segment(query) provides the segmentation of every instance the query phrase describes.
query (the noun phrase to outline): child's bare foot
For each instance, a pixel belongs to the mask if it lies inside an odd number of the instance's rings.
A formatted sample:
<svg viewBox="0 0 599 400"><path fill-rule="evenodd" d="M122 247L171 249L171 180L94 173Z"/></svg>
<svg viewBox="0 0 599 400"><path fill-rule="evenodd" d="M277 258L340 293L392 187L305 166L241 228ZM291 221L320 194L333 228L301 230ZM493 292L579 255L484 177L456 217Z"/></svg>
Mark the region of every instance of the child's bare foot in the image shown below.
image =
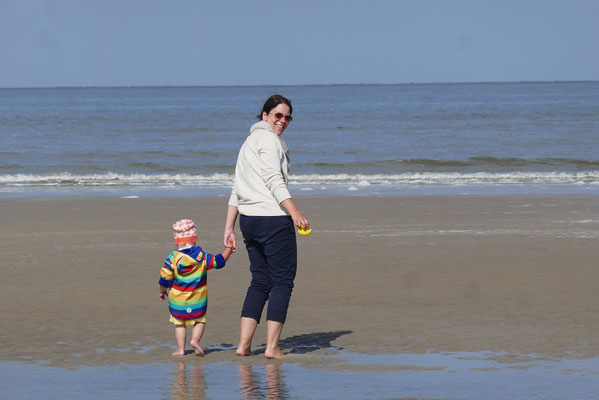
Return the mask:
<svg viewBox="0 0 599 400"><path fill-rule="evenodd" d="M277 348L271 349L268 348L265 350L264 357L268 359L279 359L284 357L284 355L278 346Z"/></svg>
<svg viewBox="0 0 599 400"><path fill-rule="evenodd" d="M173 351L172 356L183 356L185 355L185 351L184 350L182 351L178 350L174 352Z"/></svg>
<svg viewBox="0 0 599 400"><path fill-rule="evenodd" d="M197 355L195 356L203 357L204 356L204 352L202 348L199 345L199 344L192 341L191 340L190 344L194 350L194 353Z"/></svg>
<svg viewBox="0 0 599 400"><path fill-rule="evenodd" d="M236 353L237 356L250 356L251 354L251 350L250 346L240 344L237 348Z"/></svg>

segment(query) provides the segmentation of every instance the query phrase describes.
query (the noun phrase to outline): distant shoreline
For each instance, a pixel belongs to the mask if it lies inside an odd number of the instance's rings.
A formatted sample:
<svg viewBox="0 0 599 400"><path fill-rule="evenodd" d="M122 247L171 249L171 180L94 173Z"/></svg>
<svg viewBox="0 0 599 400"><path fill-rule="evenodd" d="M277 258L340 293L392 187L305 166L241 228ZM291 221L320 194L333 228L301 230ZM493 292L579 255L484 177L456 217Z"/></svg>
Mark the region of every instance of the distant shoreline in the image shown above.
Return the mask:
<svg viewBox="0 0 599 400"><path fill-rule="evenodd" d="M453 196L477 196L492 197L513 196L517 197L536 196L599 196L599 186L593 187L561 186L557 185L553 187L517 185L507 186L440 186L386 187L374 188L366 186L320 187L300 189L291 184L290 189L293 197L321 198L340 197L412 197L417 196L430 197ZM7 199L41 199L78 198L172 198L229 198L231 187L208 187L175 185L167 187L119 186L88 186L78 187L72 186L6 187L0 187L0 200Z"/></svg>

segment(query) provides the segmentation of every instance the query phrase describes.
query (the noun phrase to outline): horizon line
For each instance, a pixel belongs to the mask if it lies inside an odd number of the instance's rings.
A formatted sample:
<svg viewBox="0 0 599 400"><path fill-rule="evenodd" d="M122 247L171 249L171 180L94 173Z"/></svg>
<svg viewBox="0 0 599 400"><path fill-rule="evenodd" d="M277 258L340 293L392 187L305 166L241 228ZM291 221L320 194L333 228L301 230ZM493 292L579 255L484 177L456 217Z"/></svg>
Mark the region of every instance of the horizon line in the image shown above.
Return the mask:
<svg viewBox="0 0 599 400"><path fill-rule="evenodd" d="M6 86L0 87L0 90L9 89L7 90L22 89L102 89L135 88L246 88L269 87L277 86L284 87L313 87L336 86L381 86L436 85L451 85L492 84L505 84L528 83L538 84L543 83L592 83L599 82L599 80L541 80L537 81L529 80L515 80L513 81L463 81L441 82L415 82L393 83L341 83L288 84L238 84L191 85L113 85L63 86Z"/></svg>

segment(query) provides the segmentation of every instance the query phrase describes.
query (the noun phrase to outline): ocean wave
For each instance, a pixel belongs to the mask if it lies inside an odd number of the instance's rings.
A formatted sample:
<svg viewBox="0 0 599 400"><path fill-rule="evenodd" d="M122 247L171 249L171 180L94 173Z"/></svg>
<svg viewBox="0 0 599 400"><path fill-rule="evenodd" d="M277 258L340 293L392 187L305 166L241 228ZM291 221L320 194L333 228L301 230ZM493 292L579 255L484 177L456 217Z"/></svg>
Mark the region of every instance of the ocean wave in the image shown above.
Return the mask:
<svg viewBox="0 0 599 400"><path fill-rule="evenodd" d="M451 172L453 173L433 172L396 174L391 175L379 174L368 175L364 174L308 175L295 175L290 178L291 182L307 184L350 184L367 185L371 184L388 185L491 185L495 184L502 185L510 185L569 184L599 184L599 171L569 173L563 172L551 172L547 173L537 172L487 173L489 172L465 173Z"/></svg>
<svg viewBox="0 0 599 400"><path fill-rule="evenodd" d="M74 174L65 172L57 174L28 174L0 175L0 185L41 186L89 186L138 185L227 185L231 184L233 177L231 174L215 174L205 175L183 174L140 174L136 173L128 174L123 174L108 172L100 174Z"/></svg>
<svg viewBox="0 0 599 400"><path fill-rule="evenodd" d="M471 173L447 172L434 172L391 174L303 174L290 176L290 185L353 185L362 186L377 185L390 186L413 185L556 185L599 185L599 170L583 172L520 172L498 173L481 172ZM0 175L0 186L159 186L182 185L213 186L230 186L233 181L233 175L224 173L204 174L123 174L110 172L99 174L74 174L66 172L57 174L26 174Z"/></svg>
<svg viewBox="0 0 599 400"><path fill-rule="evenodd" d="M469 165L486 165L509 166L544 166L559 167L559 169L572 168L595 168L599 167L599 160L578 159L570 158L535 158L531 159L496 157L473 157L468 159Z"/></svg>
<svg viewBox="0 0 599 400"><path fill-rule="evenodd" d="M578 172L593 171L599 169L599 160L590 159L558 158L537 158L529 159L514 157L470 157L463 159L438 159L416 158L378 160L355 160L350 163L333 161L310 163L305 161L297 163L301 168L326 172L331 171L337 171L350 168L352 172L364 171L370 173L382 172L387 173L401 172L405 174L430 172L437 173L449 173L458 172L463 174L481 172L497 173L530 172L534 173L545 172ZM350 157L352 152L346 152Z"/></svg>

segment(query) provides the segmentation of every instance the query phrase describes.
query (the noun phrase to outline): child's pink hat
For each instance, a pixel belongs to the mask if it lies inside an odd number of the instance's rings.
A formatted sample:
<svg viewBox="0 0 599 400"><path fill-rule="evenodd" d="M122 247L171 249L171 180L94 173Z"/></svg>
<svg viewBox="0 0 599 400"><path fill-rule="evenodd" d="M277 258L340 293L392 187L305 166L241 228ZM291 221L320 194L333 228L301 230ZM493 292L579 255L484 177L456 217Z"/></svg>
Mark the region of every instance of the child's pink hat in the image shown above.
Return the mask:
<svg viewBox="0 0 599 400"><path fill-rule="evenodd" d="M182 219L173 224L175 244L192 243L196 243L197 239L196 227L193 221L189 219Z"/></svg>

